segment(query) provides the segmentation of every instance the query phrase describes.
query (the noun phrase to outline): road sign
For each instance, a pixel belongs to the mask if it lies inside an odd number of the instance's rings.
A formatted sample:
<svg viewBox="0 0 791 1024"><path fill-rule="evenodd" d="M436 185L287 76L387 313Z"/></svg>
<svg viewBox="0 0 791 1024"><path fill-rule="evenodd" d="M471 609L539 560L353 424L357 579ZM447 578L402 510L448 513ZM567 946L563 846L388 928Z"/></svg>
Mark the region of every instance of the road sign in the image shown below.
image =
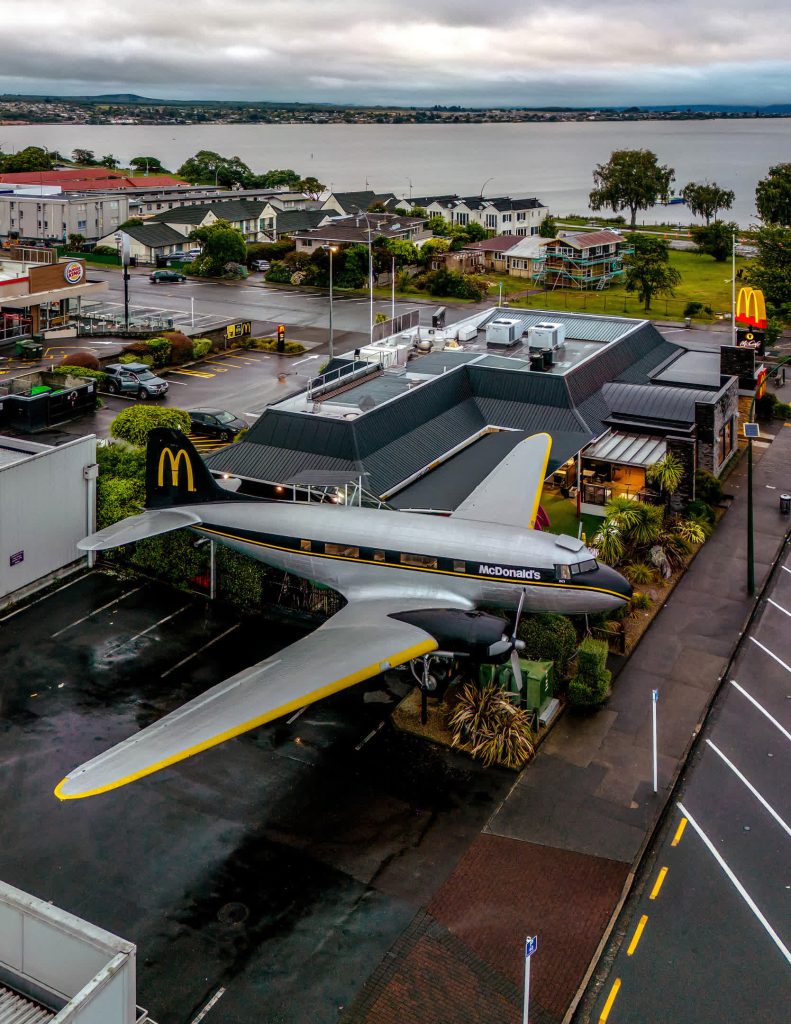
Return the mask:
<svg viewBox="0 0 791 1024"><path fill-rule="evenodd" d="M252 325L250 321L231 324L226 327L226 339L230 340L241 337L251 335Z"/></svg>
<svg viewBox="0 0 791 1024"><path fill-rule="evenodd" d="M530 981L530 959L537 949L537 935L532 935L525 938L524 979L523 1017L522 1024L529 1024Z"/></svg>
<svg viewBox="0 0 791 1024"><path fill-rule="evenodd" d="M659 696L659 690L657 689L653 689L652 692L652 699L654 703L658 702Z"/></svg>
<svg viewBox="0 0 791 1024"><path fill-rule="evenodd" d="M537 950L537 935L528 936L525 941L525 957L528 958L532 956Z"/></svg>

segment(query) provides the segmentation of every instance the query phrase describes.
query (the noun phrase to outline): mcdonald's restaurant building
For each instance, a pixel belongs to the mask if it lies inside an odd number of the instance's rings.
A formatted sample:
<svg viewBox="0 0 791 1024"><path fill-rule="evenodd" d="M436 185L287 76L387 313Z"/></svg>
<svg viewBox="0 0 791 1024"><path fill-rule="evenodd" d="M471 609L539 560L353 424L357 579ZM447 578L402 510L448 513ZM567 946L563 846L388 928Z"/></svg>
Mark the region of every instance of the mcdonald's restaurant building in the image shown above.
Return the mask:
<svg viewBox="0 0 791 1024"><path fill-rule="evenodd" d="M81 310L82 298L99 296L108 290L107 282L90 281L84 259L58 259L54 250L25 249L21 248L0 252L0 344L33 337L51 338L76 335L76 322Z"/></svg>

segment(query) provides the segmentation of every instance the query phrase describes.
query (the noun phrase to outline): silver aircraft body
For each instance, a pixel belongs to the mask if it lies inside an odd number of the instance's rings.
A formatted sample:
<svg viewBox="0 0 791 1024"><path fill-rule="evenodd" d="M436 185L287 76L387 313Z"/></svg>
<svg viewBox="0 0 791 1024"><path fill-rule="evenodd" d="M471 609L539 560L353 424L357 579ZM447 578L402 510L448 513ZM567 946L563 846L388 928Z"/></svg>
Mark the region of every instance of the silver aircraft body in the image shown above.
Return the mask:
<svg viewBox="0 0 791 1024"><path fill-rule="evenodd" d="M219 486L185 437L173 430L154 430L149 437L146 477L146 511L88 537L79 545L85 550L103 550L184 527L266 563L339 591L349 603L313 633L280 652L222 682L154 724L69 773L55 790L60 799L76 799L117 788L386 670L438 650L466 652L482 660L515 650L515 636L508 637L505 622L484 610L521 614L522 609L586 614L617 608L631 596L631 587L615 570L601 565L579 540L533 529L551 445L551 437L541 433L521 442L449 517L323 504L269 502L232 493Z"/></svg>

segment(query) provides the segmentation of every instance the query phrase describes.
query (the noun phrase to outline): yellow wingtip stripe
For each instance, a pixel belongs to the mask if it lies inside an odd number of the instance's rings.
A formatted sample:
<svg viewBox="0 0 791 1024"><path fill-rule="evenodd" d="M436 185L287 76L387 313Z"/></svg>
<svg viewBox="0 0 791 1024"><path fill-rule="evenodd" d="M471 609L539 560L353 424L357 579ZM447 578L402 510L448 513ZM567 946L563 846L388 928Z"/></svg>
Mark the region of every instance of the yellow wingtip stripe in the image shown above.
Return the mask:
<svg viewBox="0 0 791 1024"><path fill-rule="evenodd" d="M60 801L80 799L98 795L124 786L204 751L289 713L379 674L383 663L387 662L392 668L437 649L438 643L432 638L428 638L420 643L395 654L379 659L374 663L289 703L239 725L190 748L107 785L77 793L62 793L62 787L71 780L66 776L53 791Z"/></svg>
<svg viewBox="0 0 791 1024"><path fill-rule="evenodd" d="M543 490L543 486L547 473L547 469L552 443L552 436L546 432L542 432L532 436L539 437L544 437L546 440L546 447L542 469L540 475L529 523L530 528L534 527Z"/></svg>

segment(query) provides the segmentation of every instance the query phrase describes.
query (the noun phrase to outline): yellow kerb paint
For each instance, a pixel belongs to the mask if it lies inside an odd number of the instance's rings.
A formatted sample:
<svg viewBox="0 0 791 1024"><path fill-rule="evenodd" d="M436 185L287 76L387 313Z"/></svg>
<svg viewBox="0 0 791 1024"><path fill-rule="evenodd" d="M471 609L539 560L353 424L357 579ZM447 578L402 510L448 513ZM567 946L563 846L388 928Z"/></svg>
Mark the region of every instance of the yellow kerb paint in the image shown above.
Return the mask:
<svg viewBox="0 0 791 1024"><path fill-rule="evenodd" d="M647 915L642 915L639 921L627 951L627 956L632 956L634 953L638 945L648 919Z"/></svg>
<svg viewBox="0 0 791 1024"><path fill-rule="evenodd" d="M666 875L668 871L668 867L662 867L657 878L649 897L650 901L656 899L661 889Z"/></svg>
<svg viewBox="0 0 791 1024"><path fill-rule="evenodd" d="M605 1024L608 1018L616 998L621 985L621 978L616 978L611 989L599 1019L599 1024Z"/></svg>
<svg viewBox="0 0 791 1024"><path fill-rule="evenodd" d="M676 847L679 843L682 837L687 824L687 817L682 817L671 844L672 847Z"/></svg>

